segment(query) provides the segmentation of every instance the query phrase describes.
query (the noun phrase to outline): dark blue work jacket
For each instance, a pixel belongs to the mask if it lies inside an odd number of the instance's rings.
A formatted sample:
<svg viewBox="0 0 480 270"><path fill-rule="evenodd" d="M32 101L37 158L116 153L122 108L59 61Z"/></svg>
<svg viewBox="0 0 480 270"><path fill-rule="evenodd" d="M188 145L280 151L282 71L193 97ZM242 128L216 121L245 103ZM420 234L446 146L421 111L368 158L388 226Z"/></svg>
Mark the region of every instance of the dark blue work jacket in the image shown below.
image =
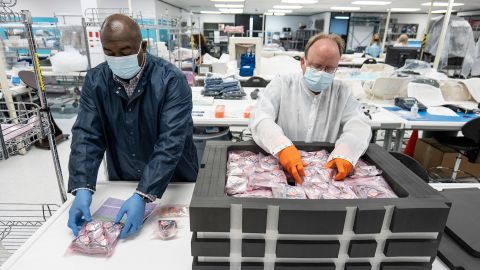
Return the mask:
<svg viewBox="0 0 480 270"><path fill-rule="evenodd" d="M161 197L172 178L178 181L195 181L198 170L196 150L193 141L192 101L191 90L182 72L170 63L160 58L147 54L143 75L130 99L121 85L113 79L113 75L106 62L90 70L86 76L81 95L78 117L72 129L72 140L69 164L69 192L78 188L89 188L95 190L98 169L106 150L109 180L139 181L137 191Z"/></svg>

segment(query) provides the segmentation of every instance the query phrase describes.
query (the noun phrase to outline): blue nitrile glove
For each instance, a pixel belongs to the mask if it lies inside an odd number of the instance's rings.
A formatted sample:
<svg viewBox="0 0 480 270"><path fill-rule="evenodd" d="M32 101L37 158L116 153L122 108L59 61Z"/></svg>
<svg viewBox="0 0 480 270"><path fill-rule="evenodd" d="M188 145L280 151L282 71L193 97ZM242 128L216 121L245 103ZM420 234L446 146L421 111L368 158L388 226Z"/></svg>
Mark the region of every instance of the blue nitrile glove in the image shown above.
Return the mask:
<svg viewBox="0 0 480 270"><path fill-rule="evenodd" d="M123 204L116 218L115 223L119 223L125 214L127 215L125 225L121 232L120 237L122 239L130 236L134 234L141 229L144 219L145 206L146 204L143 198L139 195L135 193Z"/></svg>
<svg viewBox="0 0 480 270"><path fill-rule="evenodd" d="M85 190L81 189L76 192L74 201L69 211L69 215L68 226L72 231L75 236L77 236L84 222L90 222L91 220L90 207L92 199L92 194L89 190Z"/></svg>

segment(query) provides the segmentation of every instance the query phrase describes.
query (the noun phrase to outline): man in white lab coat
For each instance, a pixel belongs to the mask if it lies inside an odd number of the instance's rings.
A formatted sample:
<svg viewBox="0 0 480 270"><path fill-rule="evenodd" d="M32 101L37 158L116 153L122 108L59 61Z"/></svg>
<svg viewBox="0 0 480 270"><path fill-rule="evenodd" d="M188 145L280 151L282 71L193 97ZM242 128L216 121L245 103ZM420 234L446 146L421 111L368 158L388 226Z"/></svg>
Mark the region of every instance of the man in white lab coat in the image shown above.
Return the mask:
<svg viewBox="0 0 480 270"><path fill-rule="evenodd" d="M328 142L335 143L335 147L328 160L327 167L332 168L336 167L338 172L335 179L340 181L352 173L354 165L367 149L371 136L371 129L368 118L363 113L359 103L355 98L347 84L334 78L344 46L343 40L338 35L318 34L310 39L305 48L305 54L301 61L302 73L276 76L269 84L259 100L251 118L250 126L255 142L267 152L278 157L279 161L286 171L292 175L296 183L301 183L304 175L304 166L299 153L291 141L320 142Z"/></svg>

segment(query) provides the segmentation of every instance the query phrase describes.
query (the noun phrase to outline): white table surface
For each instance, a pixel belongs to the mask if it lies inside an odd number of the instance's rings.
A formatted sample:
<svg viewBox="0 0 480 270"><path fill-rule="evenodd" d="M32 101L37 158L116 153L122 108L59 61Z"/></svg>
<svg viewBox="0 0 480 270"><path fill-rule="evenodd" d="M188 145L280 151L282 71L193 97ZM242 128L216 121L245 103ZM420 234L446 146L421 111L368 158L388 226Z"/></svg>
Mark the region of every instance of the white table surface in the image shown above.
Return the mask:
<svg viewBox="0 0 480 270"><path fill-rule="evenodd" d="M448 130L453 131L457 131L461 129L466 122L457 122L435 121L413 121L405 120L404 128L407 129L430 130L435 130L446 131ZM477 108L478 103L471 101L465 101L461 102L448 102L451 104L461 105L467 108Z"/></svg>
<svg viewBox="0 0 480 270"><path fill-rule="evenodd" d="M348 55L345 55L343 60L342 58L340 62L339 61L339 66L362 66L365 60L366 60L372 57L357 57L349 58ZM384 63L385 58L372 58L374 59L378 62L376 63Z"/></svg>
<svg viewBox="0 0 480 270"><path fill-rule="evenodd" d="M145 267L149 268L154 265L156 269L182 269L191 269L192 259L190 251L191 235L188 222L182 222L184 226L175 240L166 241L151 239L153 231L155 218L151 217L146 222L139 235L131 239L119 241L112 256L108 258L91 257L80 255L66 255L67 248L74 237L67 225L69 209L74 197L70 197L42 227L13 255L2 266L1 270L28 269L61 269L65 270L122 269L140 269ZM112 197L128 199L136 188L137 183L129 182L113 182L108 183L98 183L97 191L93 197L92 208L92 214L106 198ZM161 204L176 203L184 203L189 204L193 189L195 184L170 184L168 188L160 202Z"/></svg>
<svg viewBox="0 0 480 270"><path fill-rule="evenodd" d="M242 100L231 100L215 99L213 105L200 105L196 104L194 99L193 111L204 111L204 116L193 116L194 125L199 126L206 126L210 125L219 126L241 126L248 127L249 119L243 117L243 113L247 107L256 105L256 100L251 100L250 93L256 89L260 89L261 92L264 88L253 88L245 87L244 89L247 94ZM371 127L377 129L398 129L403 128L403 124L404 120L392 113L380 107L377 113L372 114ZM215 118L214 113L215 107L218 105L225 105L225 118ZM192 92L197 94L200 93L203 87L192 87Z"/></svg>
<svg viewBox="0 0 480 270"><path fill-rule="evenodd" d="M71 196L40 229L2 266L1 270L32 269L49 269L88 270L101 269L140 269L144 264L153 263L157 269L184 270L191 269L192 258L190 254L190 247L191 235L188 222L183 222L184 226L180 230L178 237L173 240L166 241L151 239L155 217L150 217L137 237L127 240L121 240L116 247L114 254L109 259L79 255L66 255L66 250L73 238L70 229L66 226L68 218L68 210L73 200ZM97 191L94 195L91 210L96 210L107 197L127 198L131 195L137 184L133 182L102 182L97 185ZM161 204L178 203L189 203L195 184L170 184L160 202ZM480 184L430 184L435 188L439 190L447 188L473 187L480 188ZM448 270L444 263L437 258L433 265L433 270Z"/></svg>

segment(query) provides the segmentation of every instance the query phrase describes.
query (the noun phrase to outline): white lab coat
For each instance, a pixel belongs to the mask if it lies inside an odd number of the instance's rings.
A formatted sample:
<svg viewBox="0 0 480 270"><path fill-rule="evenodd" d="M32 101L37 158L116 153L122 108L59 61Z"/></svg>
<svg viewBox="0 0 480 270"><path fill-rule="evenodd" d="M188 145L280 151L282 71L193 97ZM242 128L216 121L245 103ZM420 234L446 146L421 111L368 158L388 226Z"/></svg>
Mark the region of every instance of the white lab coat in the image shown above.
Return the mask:
<svg viewBox="0 0 480 270"><path fill-rule="evenodd" d="M368 118L364 114L359 103L353 95L348 85L338 80L334 80L333 86L317 95L310 91L304 82L302 73L280 75L275 77L263 92L252 114L250 125L254 141L268 153L275 155L286 147L292 145L292 141L319 142L328 142L335 143L335 148L328 159L343 158L355 164L367 149L371 136L371 129Z"/></svg>

